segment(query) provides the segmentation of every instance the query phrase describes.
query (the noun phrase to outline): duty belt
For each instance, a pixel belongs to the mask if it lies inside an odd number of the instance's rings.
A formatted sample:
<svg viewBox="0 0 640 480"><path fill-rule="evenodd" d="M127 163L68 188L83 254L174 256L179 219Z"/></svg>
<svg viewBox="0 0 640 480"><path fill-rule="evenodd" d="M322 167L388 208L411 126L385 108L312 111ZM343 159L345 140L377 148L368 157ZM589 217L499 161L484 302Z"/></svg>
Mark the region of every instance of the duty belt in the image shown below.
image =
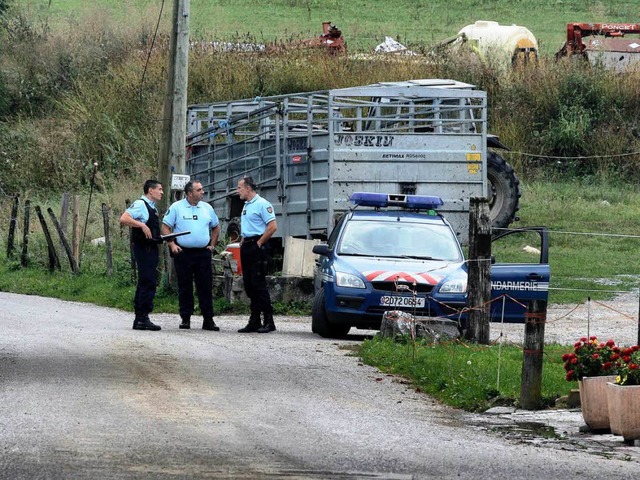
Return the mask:
<svg viewBox="0 0 640 480"><path fill-rule="evenodd" d="M261 237L261 235L256 235L258 236L247 237L243 237L243 242L257 242Z"/></svg>

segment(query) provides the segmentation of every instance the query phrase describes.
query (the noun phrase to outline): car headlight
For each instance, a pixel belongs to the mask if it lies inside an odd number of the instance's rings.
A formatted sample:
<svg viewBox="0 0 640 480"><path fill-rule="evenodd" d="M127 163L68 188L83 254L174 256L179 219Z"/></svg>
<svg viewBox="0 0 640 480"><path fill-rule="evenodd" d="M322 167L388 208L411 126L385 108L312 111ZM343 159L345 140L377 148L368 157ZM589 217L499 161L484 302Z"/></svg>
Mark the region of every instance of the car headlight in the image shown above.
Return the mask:
<svg viewBox="0 0 640 480"><path fill-rule="evenodd" d="M365 285L362 279L355 275L350 274L341 272L336 272L335 279L336 277L336 285L340 287L355 288L364 289Z"/></svg>
<svg viewBox="0 0 640 480"><path fill-rule="evenodd" d="M467 281L463 279L455 279L453 280L449 280L443 283L439 290L440 293L450 294L459 293L466 293L467 287Z"/></svg>

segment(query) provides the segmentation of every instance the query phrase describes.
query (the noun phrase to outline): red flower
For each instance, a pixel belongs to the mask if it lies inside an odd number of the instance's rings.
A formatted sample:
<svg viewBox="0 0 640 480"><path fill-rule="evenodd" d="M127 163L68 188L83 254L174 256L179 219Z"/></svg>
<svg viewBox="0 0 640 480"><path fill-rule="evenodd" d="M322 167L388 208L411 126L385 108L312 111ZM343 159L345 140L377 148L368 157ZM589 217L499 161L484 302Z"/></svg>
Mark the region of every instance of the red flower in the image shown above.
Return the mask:
<svg viewBox="0 0 640 480"><path fill-rule="evenodd" d="M618 362L618 381L620 385L640 385L640 346L636 345L634 346L623 350L622 360L625 362Z"/></svg>
<svg viewBox="0 0 640 480"><path fill-rule="evenodd" d="M567 372L565 378L569 381L580 380L585 377L618 374L619 369L619 365L617 361L619 357L619 351L612 339L605 342L599 342L596 336L592 336L588 338L584 337L574 344L573 352L562 355L562 360L564 364L564 368Z"/></svg>

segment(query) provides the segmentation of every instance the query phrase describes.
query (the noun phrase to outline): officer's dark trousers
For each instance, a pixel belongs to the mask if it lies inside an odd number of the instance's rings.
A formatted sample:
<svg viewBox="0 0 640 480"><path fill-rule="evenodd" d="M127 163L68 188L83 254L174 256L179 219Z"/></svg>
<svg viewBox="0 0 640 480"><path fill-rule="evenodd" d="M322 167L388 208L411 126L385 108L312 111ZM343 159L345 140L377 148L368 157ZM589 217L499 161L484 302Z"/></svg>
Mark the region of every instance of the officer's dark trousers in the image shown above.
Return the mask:
<svg viewBox="0 0 640 480"><path fill-rule="evenodd" d="M195 281L197 295L201 312L204 318L213 318L214 313L213 309L212 294L212 260L211 251L206 248L186 248L182 247L182 251L174 258L178 288L179 312L181 317L187 317L193 315L194 307L193 285Z"/></svg>
<svg viewBox="0 0 640 480"><path fill-rule="evenodd" d="M133 244L133 252L137 267L138 273L138 281L134 301L135 313L137 317L147 315L153 311L153 302L156 291L157 270L159 258L158 246L155 244L143 245Z"/></svg>
<svg viewBox="0 0 640 480"><path fill-rule="evenodd" d="M273 316L272 304L266 283L266 275L268 255L265 249L260 249L255 241L244 241L241 247L241 262L243 274L243 279L245 291L250 300L250 309L253 318L260 318L260 311L265 314L265 322Z"/></svg>

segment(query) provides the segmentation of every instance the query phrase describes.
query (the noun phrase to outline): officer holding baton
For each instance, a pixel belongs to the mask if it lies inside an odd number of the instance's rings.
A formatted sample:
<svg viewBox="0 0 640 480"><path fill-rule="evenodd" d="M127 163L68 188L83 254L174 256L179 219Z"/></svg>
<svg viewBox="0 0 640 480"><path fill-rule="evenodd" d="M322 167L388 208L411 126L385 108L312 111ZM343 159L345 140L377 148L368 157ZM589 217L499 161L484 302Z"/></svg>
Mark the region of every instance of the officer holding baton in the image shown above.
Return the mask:
<svg viewBox="0 0 640 480"><path fill-rule="evenodd" d="M189 231L189 233L168 241L169 248L174 261L178 286L179 309L181 320L179 329L189 329L191 316L194 310L193 284L195 283L200 309L203 316L203 330L220 331L213 319L214 313L212 295L212 258L220 231L219 220L210 204L203 201L204 191L202 184L197 181L189 181L184 188L186 198L173 203L163 218L162 233L167 235L171 232L177 233Z"/></svg>

